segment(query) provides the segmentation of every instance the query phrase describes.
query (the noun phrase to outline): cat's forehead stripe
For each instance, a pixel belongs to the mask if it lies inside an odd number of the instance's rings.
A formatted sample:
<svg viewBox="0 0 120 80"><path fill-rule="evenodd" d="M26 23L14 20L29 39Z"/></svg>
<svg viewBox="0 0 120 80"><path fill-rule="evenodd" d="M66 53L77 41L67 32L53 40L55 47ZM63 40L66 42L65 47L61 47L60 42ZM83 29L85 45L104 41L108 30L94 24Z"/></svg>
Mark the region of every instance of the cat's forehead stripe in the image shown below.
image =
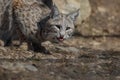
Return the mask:
<svg viewBox="0 0 120 80"><path fill-rule="evenodd" d="M65 26L64 21L65 23L65 19L63 14L62 18L62 22L63 20L62 25L63 26Z"/></svg>
<svg viewBox="0 0 120 80"><path fill-rule="evenodd" d="M67 26L71 25L72 22L71 21L66 15L59 15L58 17L54 18L53 22L52 20L53 24L59 25L58 24L62 26Z"/></svg>

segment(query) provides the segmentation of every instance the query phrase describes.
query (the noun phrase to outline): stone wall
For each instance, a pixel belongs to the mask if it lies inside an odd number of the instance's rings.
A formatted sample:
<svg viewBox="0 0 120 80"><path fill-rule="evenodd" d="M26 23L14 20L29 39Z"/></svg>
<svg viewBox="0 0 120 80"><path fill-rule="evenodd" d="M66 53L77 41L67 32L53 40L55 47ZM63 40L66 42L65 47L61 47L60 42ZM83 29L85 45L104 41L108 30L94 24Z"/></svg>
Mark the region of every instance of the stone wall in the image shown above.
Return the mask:
<svg viewBox="0 0 120 80"><path fill-rule="evenodd" d="M77 29L80 34L85 35L98 35L96 36L101 35L101 36L104 35L114 37L120 37L120 0L89 0L90 2L90 4L92 9L90 17L85 20L78 28L79 29Z"/></svg>

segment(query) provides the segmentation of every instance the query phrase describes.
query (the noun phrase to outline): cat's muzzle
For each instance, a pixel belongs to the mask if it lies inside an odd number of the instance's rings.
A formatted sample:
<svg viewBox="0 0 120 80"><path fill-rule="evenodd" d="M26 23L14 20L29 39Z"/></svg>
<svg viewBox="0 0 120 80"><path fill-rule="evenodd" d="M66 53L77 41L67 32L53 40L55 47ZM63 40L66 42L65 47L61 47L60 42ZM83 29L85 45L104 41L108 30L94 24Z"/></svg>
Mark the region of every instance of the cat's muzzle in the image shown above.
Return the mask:
<svg viewBox="0 0 120 80"><path fill-rule="evenodd" d="M64 40L64 37L62 36L58 37L57 36L57 40L61 42Z"/></svg>

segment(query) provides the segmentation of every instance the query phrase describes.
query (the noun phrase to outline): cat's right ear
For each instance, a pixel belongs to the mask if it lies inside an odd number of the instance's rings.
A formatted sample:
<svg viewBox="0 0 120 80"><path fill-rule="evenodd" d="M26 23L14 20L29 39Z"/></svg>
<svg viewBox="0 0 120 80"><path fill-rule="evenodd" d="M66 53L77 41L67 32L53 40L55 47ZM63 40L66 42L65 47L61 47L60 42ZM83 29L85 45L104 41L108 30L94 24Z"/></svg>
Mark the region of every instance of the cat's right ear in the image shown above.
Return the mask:
<svg viewBox="0 0 120 80"><path fill-rule="evenodd" d="M60 13L56 5L55 4L54 2L52 7L51 14L52 19L53 18L57 17Z"/></svg>
<svg viewBox="0 0 120 80"><path fill-rule="evenodd" d="M68 17L70 17L74 22L76 19L79 15L80 9L77 10L69 14L68 13Z"/></svg>

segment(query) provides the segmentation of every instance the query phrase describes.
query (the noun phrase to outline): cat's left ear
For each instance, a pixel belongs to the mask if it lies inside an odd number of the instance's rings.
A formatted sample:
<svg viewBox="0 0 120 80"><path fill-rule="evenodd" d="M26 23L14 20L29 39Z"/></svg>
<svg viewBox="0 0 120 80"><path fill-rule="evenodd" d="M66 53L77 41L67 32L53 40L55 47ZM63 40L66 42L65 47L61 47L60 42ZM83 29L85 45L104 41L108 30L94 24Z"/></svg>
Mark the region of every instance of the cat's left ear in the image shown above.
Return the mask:
<svg viewBox="0 0 120 80"><path fill-rule="evenodd" d="M77 10L69 14L68 13L68 17L70 17L74 22L76 19L79 15L80 9Z"/></svg>
<svg viewBox="0 0 120 80"><path fill-rule="evenodd" d="M51 14L52 19L53 18L57 17L60 13L56 5L55 4L54 2L53 4Z"/></svg>

